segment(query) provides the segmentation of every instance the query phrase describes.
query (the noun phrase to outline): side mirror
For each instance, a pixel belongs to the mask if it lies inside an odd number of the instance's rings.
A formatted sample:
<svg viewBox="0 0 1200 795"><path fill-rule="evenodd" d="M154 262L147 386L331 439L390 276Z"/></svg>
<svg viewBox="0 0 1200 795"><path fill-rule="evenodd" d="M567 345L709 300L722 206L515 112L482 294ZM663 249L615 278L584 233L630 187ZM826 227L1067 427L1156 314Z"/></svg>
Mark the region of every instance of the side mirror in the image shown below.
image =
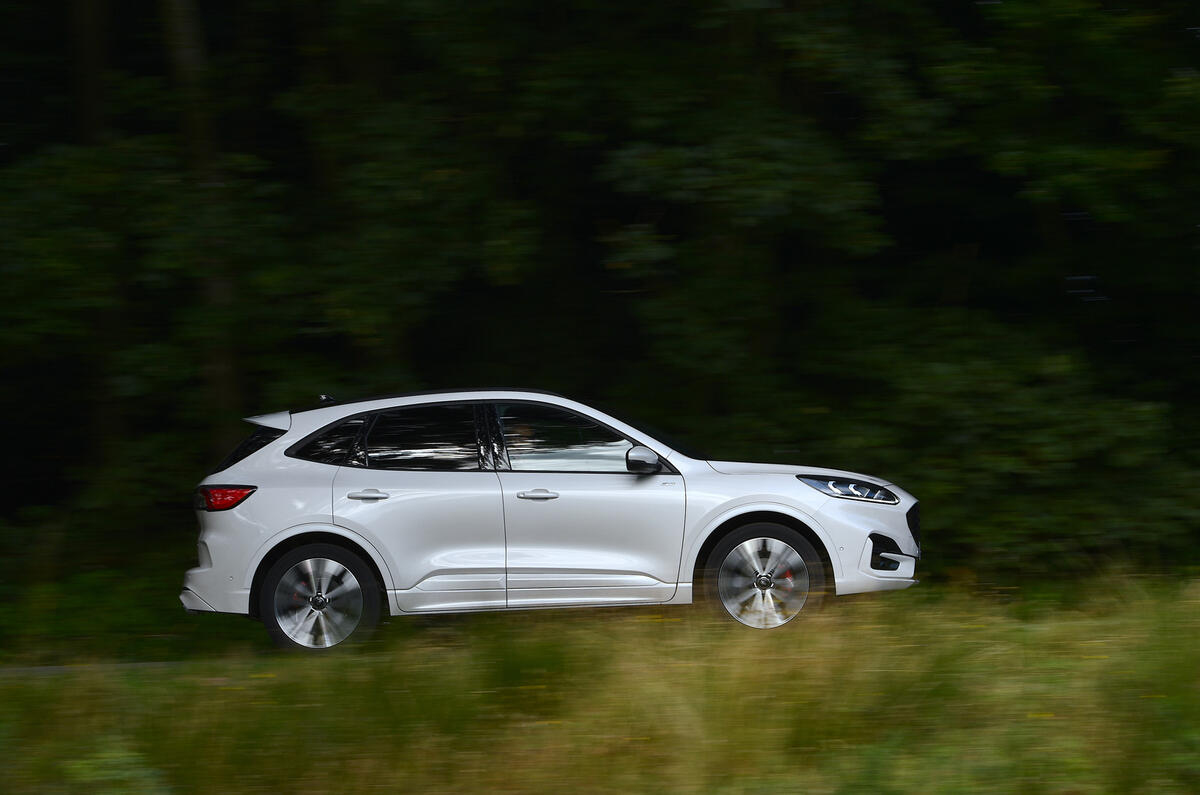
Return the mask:
<svg viewBox="0 0 1200 795"><path fill-rule="evenodd" d="M651 474L659 472L662 468L662 463L657 454L648 448L638 445L630 448L626 454L627 469L631 472L639 474Z"/></svg>

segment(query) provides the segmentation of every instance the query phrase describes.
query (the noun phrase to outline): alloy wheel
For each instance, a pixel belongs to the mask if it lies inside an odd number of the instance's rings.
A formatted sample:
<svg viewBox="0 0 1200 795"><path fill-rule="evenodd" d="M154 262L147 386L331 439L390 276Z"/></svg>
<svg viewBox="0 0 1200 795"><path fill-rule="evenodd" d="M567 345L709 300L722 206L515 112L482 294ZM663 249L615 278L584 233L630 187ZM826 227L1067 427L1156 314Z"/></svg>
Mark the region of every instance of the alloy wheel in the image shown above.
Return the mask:
<svg viewBox="0 0 1200 795"><path fill-rule="evenodd" d="M273 602L275 619L283 633L295 643L310 648L326 648L342 642L352 634L362 619L364 604L362 588L354 574L343 564L327 558L311 558L297 562L281 576L275 589Z"/></svg>
<svg viewBox="0 0 1200 795"><path fill-rule="evenodd" d="M717 574L718 593L725 610L738 621L750 627L768 629L783 625L796 616L803 608L810 591L809 571L801 554L785 541L770 537L759 537L746 540L731 549L722 562Z"/></svg>

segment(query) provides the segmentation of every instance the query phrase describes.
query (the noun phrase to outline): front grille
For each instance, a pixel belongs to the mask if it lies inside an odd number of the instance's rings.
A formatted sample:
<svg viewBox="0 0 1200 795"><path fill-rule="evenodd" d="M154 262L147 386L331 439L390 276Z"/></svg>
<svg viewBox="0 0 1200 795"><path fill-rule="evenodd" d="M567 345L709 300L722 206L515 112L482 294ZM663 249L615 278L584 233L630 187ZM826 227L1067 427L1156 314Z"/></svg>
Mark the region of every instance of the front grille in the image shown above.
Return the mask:
<svg viewBox="0 0 1200 795"><path fill-rule="evenodd" d="M919 503L915 503L908 511L906 515L907 523L911 534L919 549L920 545L920 518Z"/></svg>

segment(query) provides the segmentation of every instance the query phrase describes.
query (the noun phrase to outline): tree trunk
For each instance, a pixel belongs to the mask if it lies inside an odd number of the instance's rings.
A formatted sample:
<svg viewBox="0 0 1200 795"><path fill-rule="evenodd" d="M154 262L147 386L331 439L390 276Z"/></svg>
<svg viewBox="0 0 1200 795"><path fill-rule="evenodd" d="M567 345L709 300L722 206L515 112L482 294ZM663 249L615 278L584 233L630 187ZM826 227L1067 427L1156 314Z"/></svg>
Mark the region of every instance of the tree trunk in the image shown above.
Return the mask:
<svg viewBox="0 0 1200 795"><path fill-rule="evenodd" d="M77 128L79 140L86 145L97 141L104 126L103 76L106 62L107 4L104 0L72 0L71 17L75 50Z"/></svg>
<svg viewBox="0 0 1200 795"><path fill-rule="evenodd" d="M193 0L162 0L168 54L175 82L180 92L181 122L185 152L197 191L203 202L217 203L227 200L217 159L211 107L207 90L207 55L199 17ZM206 309L207 327L204 331L203 370L214 427L212 437L214 455L223 455L234 442L237 434L233 420L240 411L241 393L231 322L237 292L230 266L220 247L219 230L210 230L205 250L196 252L197 277L201 283L200 295Z"/></svg>

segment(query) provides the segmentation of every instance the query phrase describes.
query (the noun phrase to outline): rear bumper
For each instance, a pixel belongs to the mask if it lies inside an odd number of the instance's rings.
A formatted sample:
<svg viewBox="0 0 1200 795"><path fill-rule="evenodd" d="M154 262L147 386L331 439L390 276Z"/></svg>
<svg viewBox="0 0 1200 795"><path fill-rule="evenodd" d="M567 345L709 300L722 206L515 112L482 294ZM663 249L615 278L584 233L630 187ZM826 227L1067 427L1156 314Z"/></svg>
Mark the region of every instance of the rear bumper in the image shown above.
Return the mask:
<svg viewBox="0 0 1200 795"><path fill-rule="evenodd" d="M185 587L180 594L179 598L185 609L189 612L218 612L210 604L189 588Z"/></svg>
<svg viewBox="0 0 1200 795"><path fill-rule="evenodd" d="M247 614L249 605L249 588L235 588L237 574L232 570L218 569L212 566L203 566L186 571L180 599L186 609L194 611Z"/></svg>
<svg viewBox="0 0 1200 795"><path fill-rule="evenodd" d="M236 525L228 527L210 520L210 526L201 531L197 547L198 565L185 572L180 600L189 611L247 614L249 606L249 581L244 562L258 538L236 531ZM222 521L229 521L228 517L222 517Z"/></svg>

